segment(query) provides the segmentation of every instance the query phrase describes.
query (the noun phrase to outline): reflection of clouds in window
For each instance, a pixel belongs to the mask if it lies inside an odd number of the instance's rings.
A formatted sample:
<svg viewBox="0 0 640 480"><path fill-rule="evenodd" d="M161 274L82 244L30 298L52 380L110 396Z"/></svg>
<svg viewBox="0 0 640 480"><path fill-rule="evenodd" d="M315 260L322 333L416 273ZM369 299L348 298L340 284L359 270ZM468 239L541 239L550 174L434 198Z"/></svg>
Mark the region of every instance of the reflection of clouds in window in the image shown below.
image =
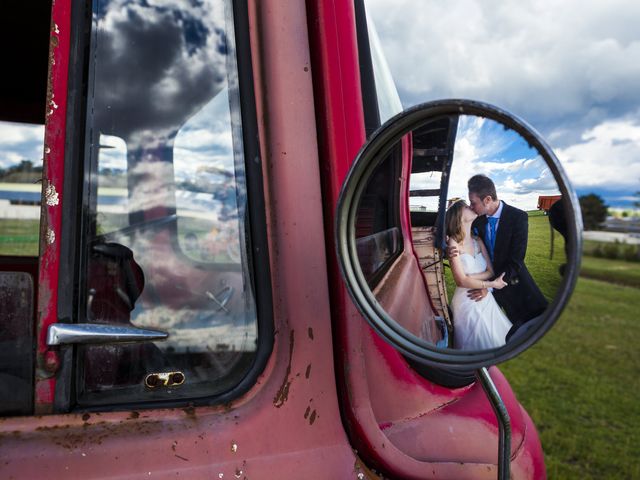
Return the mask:
<svg viewBox="0 0 640 480"><path fill-rule="evenodd" d="M538 195L551 195L559 192L555 180L536 150L530 147L522 137L512 130L505 130L503 126L495 121L469 116L461 116L456 140L454 158L449 188L448 197L468 198L467 181L471 176L480 173L487 175L494 181L499 198L519 208L526 210L536 209Z"/></svg>
<svg viewBox="0 0 640 480"><path fill-rule="evenodd" d="M40 166L42 163L42 157L44 133L44 126L9 122L0 122L0 168L7 168L19 164L22 160L27 160L32 162L34 166Z"/></svg>
<svg viewBox="0 0 640 480"><path fill-rule="evenodd" d="M206 261L239 262L239 221L242 215L246 195L243 180L235 181L242 177L243 169L242 163L236 161L243 158L240 141L239 150L234 156L234 143L232 136L228 89L224 89L185 124L174 139L174 158L175 176L177 183L177 208L179 219L179 242L186 254L195 259ZM197 240L198 249L188 251L185 235L193 235Z"/></svg>
<svg viewBox="0 0 640 480"><path fill-rule="evenodd" d="M98 208L95 234L108 233L101 241L120 243L132 249L134 260L144 272L144 289L129 318L137 325L169 330L169 339L155 346L169 362L178 358L186 377L185 387L171 395L174 399L220 393L243 376L257 341L256 309L245 255L243 213L246 198L239 110L233 34L224 30L233 26L229 2L217 0L192 1L164 0L96 0L92 42L88 126L94 156L97 144L116 148L99 148L98 169L92 172L92 185L98 184ZM134 400L147 399L137 384L130 383L117 395L131 396ZM140 360L147 368L154 369L155 356ZM120 203L110 205L102 200L120 196ZM100 267L99 260L90 255L88 260ZM88 227L92 234L93 224L89 220ZM100 142L93 136L100 132Z"/></svg>
<svg viewBox="0 0 640 480"><path fill-rule="evenodd" d="M199 112L191 118L179 131L174 142L174 161L176 177L182 180L195 182L202 175L213 169L229 172L233 176L234 162L229 105L228 90L224 89L215 97Z"/></svg>
<svg viewBox="0 0 640 480"><path fill-rule="evenodd" d="M170 348L174 352L212 352L218 344L225 344L237 351L252 351L256 350L257 325L255 321L255 311L243 311L229 315L222 312L213 312L209 309L202 309L184 308L177 310L166 307L160 306L153 309L140 311L135 317L134 322L136 326L143 328L157 328L163 330L171 330L171 336L160 345L165 350Z"/></svg>
<svg viewBox="0 0 640 480"><path fill-rule="evenodd" d="M116 136L104 135L100 135L100 142L99 146L100 150L99 165L100 172L105 169L119 170L125 172L127 167L127 149L124 140Z"/></svg>
<svg viewBox="0 0 640 480"><path fill-rule="evenodd" d="M254 303L247 296L243 275L241 271L227 272L224 283L211 281L211 275L221 275L214 270L194 270L181 256L176 256L173 245L158 241L158 231L138 231L129 238L113 238L112 240L126 244L134 252L135 260L145 273L146 280L144 292L151 298L160 298L164 300L151 307L143 302L137 302L131 318L138 327L158 328L172 331L168 341L162 343L163 348L173 348L177 351L211 351L219 343L225 343L240 351L254 351L257 332ZM223 285L233 290L230 300L222 310L211 298L210 294L222 298L220 291L224 289Z"/></svg>
<svg viewBox="0 0 640 480"><path fill-rule="evenodd" d="M97 191L98 195L97 208L98 213L97 218L99 233L105 233L126 226L122 217L129 211L127 183L127 151L125 141L118 137L106 135L99 135L99 149Z"/></svg>
<svg viewBox="0 0 640 480"><path fill-rule="evenodd" d="M226 81L227 43L225 32L224 3L207 0L191 3L166 1L137 3L126 0L100 1L98 24L97 51L98 62L96 70L94 90L96 97L95 121L102 132L117 135L127 139L130 149L132 140L139 142L155 137L171 138L182 124L222 89Z"/></svg>
<svg viewBox="0 0 640 480"><path fill-rule="evenodd" d="M148 162L138 162L128 175L134 176L139 179L130 193L129 206L129 211L147 211L159 206L170 208L173 206L171 203L172 196L166 194L174 189L173 166L171 163L162 161Z"/></svg>

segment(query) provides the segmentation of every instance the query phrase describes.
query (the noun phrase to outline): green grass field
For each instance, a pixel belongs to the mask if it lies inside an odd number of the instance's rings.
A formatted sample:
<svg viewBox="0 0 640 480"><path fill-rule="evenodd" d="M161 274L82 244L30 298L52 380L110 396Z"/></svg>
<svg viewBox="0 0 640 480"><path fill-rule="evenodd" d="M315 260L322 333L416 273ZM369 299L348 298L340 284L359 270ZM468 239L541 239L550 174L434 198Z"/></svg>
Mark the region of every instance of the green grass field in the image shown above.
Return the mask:
<svg viewBox="0 0 640 480"><path fill-rule="evenodd" d="M499 367L510 381L519 400L530 414L538 429L544 450L549 479L627 479L640 478L640 406L638 402L640 358L638 344L640 329L637 312L640 306L640 290L607 282L581 278L568 306L550 333L528 351Z"/></svg>
<svg viewBox="0 0 640 480"><path fill-rule="evenodd" d="M640 391L640 381L637 373L640 367L640 324L637 313L640 308L640 264L635 263L584 256L580 278L568 306L550 333L531 349L500 367L509 380L520 401L534 420L541 438L549 479L625 479L640 478L640 407L635 392ZM526 260L529 269L546 295L558 281L554 275L563 250L562 238L555 234L554 261L549 263L549 229L546 216L531 216L528 250Z"/></svg>
<svg viewBox="0 0 640 480"><path fill-rule="evenodd" d="M640 262L629 262L618 260L614 260L584 256L582 261L581 276L587 278L604 281L615 284L633 287L640 289ZM640 290L637 295L640 297Z"/></svg>
<svg viewBox="0 0 640 480"><path fill-rule="evenodd" d="M39 220L28 220L0 219L0 255L37 256L39 243Z"/></svg>
<svg viewBox="0 0 640 480"><path fill-rule="evenodd" d="M640 405L636 392L640 391L640 347L640 263L583 256L581 275L571 300L555 326L541 341L515 359L500 365L517 396L536 424L545 454L548 479L640 479ZM525 262L542 291L549 297L559 285L558 267L563 261L564 246L562 237L555 233L553 261L549 259L551 241L547 217L530 213L529 242ZM450 295L455 287L447 268L447 282Z"/></svg>

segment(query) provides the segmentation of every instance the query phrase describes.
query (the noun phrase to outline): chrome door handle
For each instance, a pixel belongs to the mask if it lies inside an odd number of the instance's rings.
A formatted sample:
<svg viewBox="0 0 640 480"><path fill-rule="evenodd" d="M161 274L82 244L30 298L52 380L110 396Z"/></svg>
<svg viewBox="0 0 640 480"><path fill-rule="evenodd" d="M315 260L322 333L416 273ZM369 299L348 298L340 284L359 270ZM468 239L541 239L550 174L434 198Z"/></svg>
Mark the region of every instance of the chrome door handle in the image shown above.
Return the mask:
<svg viewBox="0 0 640 480"><path fill-rule="evenodd" d="M131 326L85 323L70 324L60 323L54 323L49 326L47 334L47 345L52 346L56 345L77 344L101 344L120 343L143 342L161 340L168 338L168 333L160 331L143 329Z"/></svg>

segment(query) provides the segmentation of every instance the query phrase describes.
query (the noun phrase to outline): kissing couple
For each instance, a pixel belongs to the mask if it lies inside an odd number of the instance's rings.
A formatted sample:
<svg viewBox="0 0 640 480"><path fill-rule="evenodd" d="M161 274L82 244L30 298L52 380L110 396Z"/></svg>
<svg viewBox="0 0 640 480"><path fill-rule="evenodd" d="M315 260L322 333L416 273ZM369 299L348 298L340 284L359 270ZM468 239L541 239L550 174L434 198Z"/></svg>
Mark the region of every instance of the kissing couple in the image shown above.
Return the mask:
<svg viewBox="0 0 640 480"><path fill-rule="evenodd" d="M548 303L531 276L524 263L528 239L528 214L498 199L494 182L485 175L475 175L468 180L469 206L461 198L450 205L446 214L447 251L454 280L457 286L451 302L454 327L454 347L463 350L480 350L501 347L521 327L544 312Z"/></svg>

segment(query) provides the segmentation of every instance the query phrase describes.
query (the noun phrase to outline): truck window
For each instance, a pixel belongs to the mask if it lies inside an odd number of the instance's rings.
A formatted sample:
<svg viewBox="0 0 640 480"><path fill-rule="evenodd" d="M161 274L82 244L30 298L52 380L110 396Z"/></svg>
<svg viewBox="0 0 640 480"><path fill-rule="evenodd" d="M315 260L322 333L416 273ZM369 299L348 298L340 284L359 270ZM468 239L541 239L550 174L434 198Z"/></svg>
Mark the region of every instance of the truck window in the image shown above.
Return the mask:
<svg viewBox="0 0 640 480"><path fill-rule="evenodd" d="M133 326L166 331L169 339L160 342L80 347L77 357L76 395L79 406L206 399L230 391L243 379L254 363L258 342L257 307L248 245L250 236L244 154L232 6L221 0L170 3L141 0L95 0L93 7L90 54L85 169L89 182L84 196L82 246L83 267L80 273L80 322Z"/></svg>
<svg viewBox="0 0 640 480"><path fill-rule="evenodd" d="M40 200L42 187L42 161L44 137L44 125L0 121L0 255L25 256L37 256L39 241Z"/></svg>

